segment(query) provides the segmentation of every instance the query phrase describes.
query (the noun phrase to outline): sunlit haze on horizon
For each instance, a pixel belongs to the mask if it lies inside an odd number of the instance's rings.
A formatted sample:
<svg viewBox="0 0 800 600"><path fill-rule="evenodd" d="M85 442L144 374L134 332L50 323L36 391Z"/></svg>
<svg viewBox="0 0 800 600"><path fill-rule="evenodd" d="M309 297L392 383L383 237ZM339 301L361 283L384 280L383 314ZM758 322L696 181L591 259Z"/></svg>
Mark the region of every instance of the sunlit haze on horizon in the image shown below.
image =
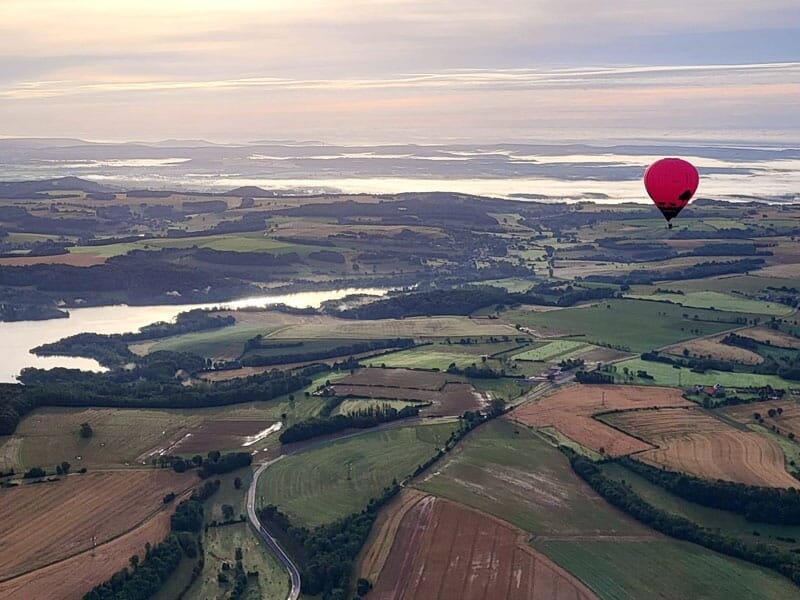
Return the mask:
<svg viewBox="0 0 800 600"><path fill-rule="evenodd" d="M586 0L506 0L490 3L470 1L334 0L123 1L104 3L88 0L4 0L0 5L0 137L74 137L99 140L207 139L216 141L313 140L341 143L425 142L562 141L595 139L800 140L800 4L793 0L687 2L619 0L610 7Z"/></svg>

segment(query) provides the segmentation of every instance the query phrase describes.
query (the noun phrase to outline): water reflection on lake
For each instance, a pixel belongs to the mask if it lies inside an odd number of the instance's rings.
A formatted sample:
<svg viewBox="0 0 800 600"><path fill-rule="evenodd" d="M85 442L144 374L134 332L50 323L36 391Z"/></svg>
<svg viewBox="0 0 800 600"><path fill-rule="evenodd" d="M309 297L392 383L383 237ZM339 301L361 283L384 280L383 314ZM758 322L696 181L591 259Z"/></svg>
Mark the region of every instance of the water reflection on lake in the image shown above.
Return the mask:
<svg viewBox="0 0 800 600"><path fill-rule="evenodd" d="M181 305L135 306L123 305L70 309L70 318L39 321L0 322L0 382L14 382L21 369L28 367L47 368L62 367L98 371L104 370L95 360L75 357L39 357L29 352L32 348L83 332L109 334L135 331L145 325L160 321L171 321L178 313L197 308L225 307L230 308L263 307L280 303L295 307L318 307L325 301L338 299L353 294L383 295L389 290L373 288L346 288L342 289L253 297L222 303Z"/></svg>

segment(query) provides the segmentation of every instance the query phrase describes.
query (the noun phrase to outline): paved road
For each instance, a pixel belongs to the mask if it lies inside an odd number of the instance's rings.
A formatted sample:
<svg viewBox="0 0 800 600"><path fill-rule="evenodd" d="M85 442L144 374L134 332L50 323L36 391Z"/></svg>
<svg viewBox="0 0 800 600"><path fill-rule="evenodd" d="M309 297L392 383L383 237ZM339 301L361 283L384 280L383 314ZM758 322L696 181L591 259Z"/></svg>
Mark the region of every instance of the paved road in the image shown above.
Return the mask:
<svg viewBox="0 0 800 600"><path fill-rule="evenodd" d="M301 588L300 575L298 568L276 540L261 523L256 513L255 504L256 490L259 476L269 467L287 455L282 455L262 465L255 471L247 496L247 511L250 522L257 531L268 547L274 554L289 573L291 582L291 587L287 600L298 600Z"/></svg>

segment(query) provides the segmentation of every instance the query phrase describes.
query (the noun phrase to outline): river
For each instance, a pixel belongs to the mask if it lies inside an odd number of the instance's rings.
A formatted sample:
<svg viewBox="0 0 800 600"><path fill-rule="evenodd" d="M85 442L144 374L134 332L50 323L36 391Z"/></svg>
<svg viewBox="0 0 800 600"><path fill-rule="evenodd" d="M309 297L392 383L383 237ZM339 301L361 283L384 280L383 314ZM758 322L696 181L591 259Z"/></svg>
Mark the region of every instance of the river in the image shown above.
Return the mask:
<svg viewBox="0 0 800 600"><path fill-rule="evenodd" d="M353 294L385 295L388 290L372 288L346 288L344 289L251 297L223 303L145 306L120 305L71 309L69 318L35 321L0 322L0 382L16 382L16 377L23 368L32 367L47 369L57 367L77 368L85 370L98 371L105 370L95 360L75 357L39 357L29 352L32 348L83 332L109 334L136 331L143 326L155 322L173 320L179 313L193 309L221 307L234 309L250 307L264 307L280 303L299 308L308 307L318 307L325 301L338 299Z"/></svg>

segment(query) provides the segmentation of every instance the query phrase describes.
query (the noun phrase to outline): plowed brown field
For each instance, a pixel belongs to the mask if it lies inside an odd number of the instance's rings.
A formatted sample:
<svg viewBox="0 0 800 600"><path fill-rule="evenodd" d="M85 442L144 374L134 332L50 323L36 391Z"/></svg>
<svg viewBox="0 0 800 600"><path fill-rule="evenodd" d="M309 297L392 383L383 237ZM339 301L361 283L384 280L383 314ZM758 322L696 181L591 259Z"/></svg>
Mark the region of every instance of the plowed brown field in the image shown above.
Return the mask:
<svg viewBox="0 0 800 600"><path fill-rule="evenodd" d="M171 508L161 511L134 530L97 547L93 550L87 550L70 558L0 583L0 600L78 600L93 587L107 580L116 572L128 566L130 557L135 554L143 557L145 545L149 542L152 546L163 540L170 531Z"/></svg>
<svg viewBox="0 0 800 600"><path fill-rule="evenodd" d="M615 429L593 418L594 414L615 410L627 410L657 407L682 407L693 406L676 389L640 386L603 385L573 385L538 401L522 405L510 414L515 419L530 426L552 426L571 439L586 447L598 452L602 449L608 456L620 456L652 449L651 445Z"/></svg>
<svg viewBox="0 0 800 600"><path fill-rule="evenodd" d="M400 519L387 518L382 524L385 528L395 527L396 535L374 584L374 588L367 596L368 600L409 600L422 598L436 600L593 600L597 597L582 583L529 546L524 533L505 522L448 500L417 494L399 502ZM373 572L362 561L363 574Z"/></svg>
<svg viewBox="0 0 800 600"><path fill-rule="evenodd" d="M163 508L163 496L169 492L182 492L196 483L196 477L188 473L179 474L166 470L141 470L135 471L96 473L69 476L58 482L33 485L25 485L0 492L3 517L0 521L0 580L36 569L90 549L94 535L98 546L134 528Z"/></svg>
<svg viewBox="0 0 800 600"><path fill-rule="evenodd" d="M437 372L419 371L403 369L363 368L356 371L352 374L338 381L337 385L374 386L428 390L440 390L447 381L464 381L459 378L445 373Z"/></svg>
<svg viewBox="0 0 800 600"><path fill-rule="evenodd" d="M782 487L800 487L800 483L785 470L783 453L778 445L766 437L754 432L737 429L697 408L682 409L674 408L648 411L639 411L609 415L604 418L616 426L648 440L658 447L638 455L637 458L651 464L709 479L720 479L759 486Z"/></svg>

